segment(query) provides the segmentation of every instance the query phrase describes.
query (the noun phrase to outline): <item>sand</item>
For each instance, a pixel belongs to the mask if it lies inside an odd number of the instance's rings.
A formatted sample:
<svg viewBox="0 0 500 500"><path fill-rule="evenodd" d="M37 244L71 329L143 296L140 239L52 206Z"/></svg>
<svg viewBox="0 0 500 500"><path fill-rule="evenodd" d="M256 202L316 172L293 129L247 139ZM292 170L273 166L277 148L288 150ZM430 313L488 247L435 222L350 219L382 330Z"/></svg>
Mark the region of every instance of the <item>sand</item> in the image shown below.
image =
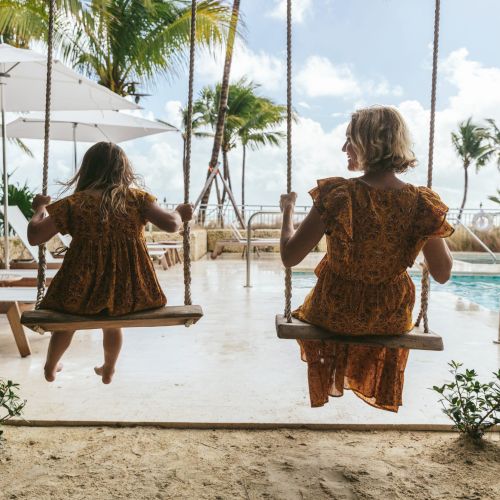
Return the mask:
<svg viewBox="0 0 500 500"><path fill-rule="evenodd" d="M54 428L6 427L6 441L0 448L0 499L171 499L404 499L500 499L500 434L489 434L482 449L476 448L453 433L382 431L373 432L286 430L245 431L239 430L177 430L146 428Z"/></svg>

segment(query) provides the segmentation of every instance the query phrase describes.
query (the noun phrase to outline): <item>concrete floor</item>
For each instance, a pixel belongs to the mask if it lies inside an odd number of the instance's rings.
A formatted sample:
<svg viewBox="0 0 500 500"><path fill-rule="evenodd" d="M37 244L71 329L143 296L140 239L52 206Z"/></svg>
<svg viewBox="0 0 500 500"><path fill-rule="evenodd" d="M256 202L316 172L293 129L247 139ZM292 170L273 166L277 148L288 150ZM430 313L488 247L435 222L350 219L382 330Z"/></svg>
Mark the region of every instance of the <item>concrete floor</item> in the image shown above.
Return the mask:
<svg viewBox="0 0 500 500"><path fill-rule="evenodd" d="M201 261L193 263L193 300L203 305L205 316L198 324L188 329L181 327L126 330L125 342L114 382L105 387L91 369L102 360L100 332L78 332L64 360L65 368L54 384L44 382L42 370L48 337L30 333L34 355L23 360L19 357L5 317L0 316L0 376L20 383L22 396L28 401L24 418L37 420L161 422L360 424L449 424L429 387L448 379L447 362L453 359L464 363L466 367L477 369L482 377L488 378L500 366L500 346L492 343L497 334L498 312L483 310L456 310L456 296L434 292L430 309L431 327L445 338L445 352L412 351L407 368L403 407L398 414L373 409L349 393L322 408L310 409L305 364L300 361L296 342L276 339L273 317L283 309L283 274L276 256L263 256L252 264L253 288L244 288L245 262L235 257ZM171 305L182 303L182 267L177 266L167 271L158 271ZM300 304L306 291L297 289L293 299L294 306ZM318 257L312 255L305 267L312 266Z"/></svg>

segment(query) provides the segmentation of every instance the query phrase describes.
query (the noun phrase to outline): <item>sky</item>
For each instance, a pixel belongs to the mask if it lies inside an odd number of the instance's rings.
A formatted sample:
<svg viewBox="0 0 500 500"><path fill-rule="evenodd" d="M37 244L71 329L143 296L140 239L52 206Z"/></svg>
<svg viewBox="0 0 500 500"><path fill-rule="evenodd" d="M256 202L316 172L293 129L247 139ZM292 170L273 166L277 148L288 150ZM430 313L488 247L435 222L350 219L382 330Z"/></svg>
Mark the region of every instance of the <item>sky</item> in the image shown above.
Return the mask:
<svg viewBox="0 0 500 500"><path fill-rule="evenodd" d="M374 104L394 105L401 111L409 125L419 165L401 178L405 181L421 185L426 183L434 5L434 0L294 0L293 65L294 107L299 116L293 132L293 189L299 194L298 205L311 205L307 191L314 186L316 179L334 176L353 176L346 169L346 159L341 149L350 115L355 109ZM471 116L479 124L492 117L500 124L500 31L498 27L500 4L499 0L442 0L436 130L434 188L451 208L459 206L463 192L463 169L451 143L450 135L460 122ZM285 0L241 0L243 28L234 53L232 81L246 76L260 85L259 93L280 103L286 103L285 32ZM173 203L182 201L182 140L177 133L172 132L121 144L142 176L148 189L161 200ZM246 199L248 204L276 205L285 188L286 149L270 147L248 153ZM176 77L160 81L153 87L140 89L152 95L141 100L141 116L180 123L179 109L187 100L187 76L186 71ZM500 173L492 162L477 173L471 170L467 208L496 207L486 198L500 188ZM41 141L27 141L35 152L35 159L29 159L11 147L8 156L13 180L39 189L41 182ZM51 146L50 191L55 195L59 189L56 182L68 178L72 171L72 144L54 141ZM199 50L196 62L195 92L222 79L223 50L214 56ZM193 147L191 198L196 199L203 185L211 149L210 139L194 139ZM229 154L235 199L241 200L241 151L238 147ZM82 144L78 145L80 158L90 144Z"/></svg>

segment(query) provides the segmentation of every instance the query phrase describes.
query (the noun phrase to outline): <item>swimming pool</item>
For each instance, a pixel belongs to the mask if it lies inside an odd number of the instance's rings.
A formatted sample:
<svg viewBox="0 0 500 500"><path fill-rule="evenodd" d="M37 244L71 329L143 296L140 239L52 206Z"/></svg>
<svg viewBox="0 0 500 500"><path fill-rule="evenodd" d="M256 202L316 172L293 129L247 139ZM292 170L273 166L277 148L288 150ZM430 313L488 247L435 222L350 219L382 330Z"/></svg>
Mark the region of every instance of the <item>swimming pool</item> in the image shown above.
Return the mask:
<svg viewBox="0 0 500 500"><path fill-rule="evenodd" d="M478 304L488 309L498 311L500 307L500 276L473 275L467 276L453 276L446 284L442 285L432 281L432 289L436 291L448 292ZM316 282L316 277L313 273L307 272L293 272L293 286L299 288L312 288ZM411 275L416 287L417 293L420 293L420 288L421 284L419 275Z"/></svg>

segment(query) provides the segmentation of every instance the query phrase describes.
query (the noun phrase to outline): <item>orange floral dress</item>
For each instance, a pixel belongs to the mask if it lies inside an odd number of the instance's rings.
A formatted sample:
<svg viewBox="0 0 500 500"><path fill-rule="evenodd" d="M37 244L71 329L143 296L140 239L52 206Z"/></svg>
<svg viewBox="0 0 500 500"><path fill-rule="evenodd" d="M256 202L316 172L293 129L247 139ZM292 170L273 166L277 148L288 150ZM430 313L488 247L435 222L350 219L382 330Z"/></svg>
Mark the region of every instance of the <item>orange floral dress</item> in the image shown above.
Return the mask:
<svg viewBox="0 0 500 500"><path fill-rule="evenodd" d="M379 189L370 186L360 179L329 178L317 181L317 187L309 192L326 228L327 253L315 270L318 280L301 307L293 313L295 317L328 330L352 335L373 334L399 334L410 331L413 325L412 315L415 299L415 287L407 271L428 239L432 237L449 237L454 231L446 220L447 207L432 190L407 184L402 189ZM402 394L408 350L404 349L341 344L321 341L299 341L302 359L308 363L308 377L311 405L318 408L328 402L329 396L342 396L344 389L350 389L366 402L378 408L396 412L402 404Z"/></svg>
<svg viewBox="0 0 500 500"><path fill-rule="evenodd" d="M113 316L159 307L166 305L166 298L159 283L145 243L144 228L146 221L143 214L145 204L156 200L152 195L140 190L130 188L127 200L127 215L111 214L106 222L101 219L99 207L101 195L95 192L85 191L77 192L48 206L47 210L60 233L72 235L72 240L61 267L48 288L42 303L43 308L76 314L89 315L104 313Z"/></svg>

